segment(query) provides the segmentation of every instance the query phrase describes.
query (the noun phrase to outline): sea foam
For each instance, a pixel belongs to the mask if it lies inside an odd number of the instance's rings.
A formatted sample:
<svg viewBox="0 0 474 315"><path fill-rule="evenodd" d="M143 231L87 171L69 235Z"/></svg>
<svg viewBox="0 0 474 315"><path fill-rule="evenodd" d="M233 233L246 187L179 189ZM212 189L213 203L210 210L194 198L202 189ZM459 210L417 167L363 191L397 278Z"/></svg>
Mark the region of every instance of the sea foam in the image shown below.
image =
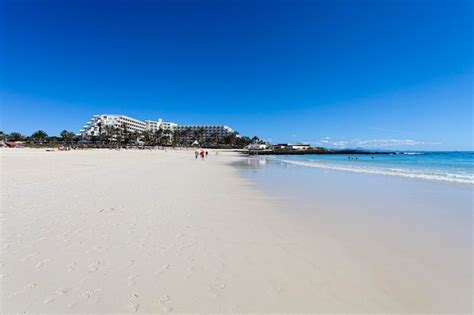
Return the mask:
<svg viewBox="0 0 474 315"><path fill-rule="evenodd" d="M289 164L307 167L328 169L361 173L385 175L405 177L409 178L440 181L474 185L474 174L459 174L437 171L425 171L409 169L393 168L373 167L350 165L340 165L333 163L322 162L311 160L292 160L269 157L269 159L275 160Z"/></svg>

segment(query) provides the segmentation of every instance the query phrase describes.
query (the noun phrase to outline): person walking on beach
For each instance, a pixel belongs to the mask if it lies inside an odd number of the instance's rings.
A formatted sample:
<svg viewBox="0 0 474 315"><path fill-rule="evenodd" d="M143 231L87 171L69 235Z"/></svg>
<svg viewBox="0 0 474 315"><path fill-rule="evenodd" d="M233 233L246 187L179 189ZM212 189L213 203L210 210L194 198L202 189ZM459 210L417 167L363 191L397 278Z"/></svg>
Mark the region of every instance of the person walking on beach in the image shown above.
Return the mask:
<svg viewBox="0 0 474 315"><path fill-rule="evenodd" d="M199 154L197 150L195 150L195 159L197 159Z"/></svg>
<svg viewBox="0 0 474 315"><path fill-rule="evenodd" d="M200 154L203 161L205 157L205 153L204 150L201 149Z"/></svg>
<svg viewBox="0 0 474 315"><path fill-rule="evenodd" d="M205 154L206 158L207 158L209 153L206 149Z"/></svg>

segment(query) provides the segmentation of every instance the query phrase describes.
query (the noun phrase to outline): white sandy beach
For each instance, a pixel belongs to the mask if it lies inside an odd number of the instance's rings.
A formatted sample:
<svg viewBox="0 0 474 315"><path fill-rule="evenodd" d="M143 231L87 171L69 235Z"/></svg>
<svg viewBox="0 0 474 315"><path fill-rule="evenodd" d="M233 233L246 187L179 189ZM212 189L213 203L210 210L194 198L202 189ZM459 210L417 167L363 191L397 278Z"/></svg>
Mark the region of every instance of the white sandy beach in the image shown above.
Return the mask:
<svg viewBox="0 0 474 315"><path fill-rule="evenodd" d="M210 154L207 160L195 160L193 151L131 151L97 150L58 152L24 149L3 149L1 153L1 249L0 257L1 313L26 313L230 312L469 312L472 293L469 287L449 288L450 285L464 284L463 279L454 279L444 287L432 287L429 274L426 265L414 261L409 275L392 268L382 268L373 264L385 264L382 258L372 259L369 253L362 259L330 234L318 233L312 234L291 219L285 206L261 191L257 190L228 163L239 158L232 153Z"/></svg>

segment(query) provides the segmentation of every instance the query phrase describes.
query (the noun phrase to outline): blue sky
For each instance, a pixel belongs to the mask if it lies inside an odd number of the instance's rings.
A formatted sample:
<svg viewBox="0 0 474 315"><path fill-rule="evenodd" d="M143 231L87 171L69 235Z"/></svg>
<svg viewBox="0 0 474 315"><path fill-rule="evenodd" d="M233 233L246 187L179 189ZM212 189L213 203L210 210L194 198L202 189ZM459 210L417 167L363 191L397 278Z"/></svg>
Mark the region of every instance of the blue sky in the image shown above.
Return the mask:
<svg viewBox="0 0 474 315"><path fill-rule="evenodd" d="M0 4L0 91L2 114L0 129L6 132L18 131L28 135L39 128L56 135L63 129L78 131L94 113L119 113L142 119L162 119L189 124L227 124L245 135L256 135L274 142L306 142L331 147L357 147L441 150L474 150L472 125L473 41L473 1L410 1L406 0L352 1L185 1L25 1L2 0Z"/></svg>

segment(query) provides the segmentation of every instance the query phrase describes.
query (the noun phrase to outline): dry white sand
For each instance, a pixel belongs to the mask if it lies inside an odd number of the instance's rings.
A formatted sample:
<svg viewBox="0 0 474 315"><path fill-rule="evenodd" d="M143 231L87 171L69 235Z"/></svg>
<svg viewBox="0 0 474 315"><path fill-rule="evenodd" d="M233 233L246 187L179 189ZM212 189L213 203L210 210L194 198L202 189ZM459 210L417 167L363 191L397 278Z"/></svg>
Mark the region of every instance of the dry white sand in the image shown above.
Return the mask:
<svg viewBox="0 0 474 315"><path fill-rule="evenodd" d="M241 178L227 162L237 158L231 154L210 155L206 161L196 160L192 151L115 151L101 150L58 152L22 149L1 149L1 246L0 250L1 312L17 313L188 312L377 312L432 311L428 300L407 294L401 285L386 280L395 278L373 273L368 262L353 257L344 247L329 236L310 237L289 219L285 209ZM456 308L442 311L461 311Z"/></svg>

